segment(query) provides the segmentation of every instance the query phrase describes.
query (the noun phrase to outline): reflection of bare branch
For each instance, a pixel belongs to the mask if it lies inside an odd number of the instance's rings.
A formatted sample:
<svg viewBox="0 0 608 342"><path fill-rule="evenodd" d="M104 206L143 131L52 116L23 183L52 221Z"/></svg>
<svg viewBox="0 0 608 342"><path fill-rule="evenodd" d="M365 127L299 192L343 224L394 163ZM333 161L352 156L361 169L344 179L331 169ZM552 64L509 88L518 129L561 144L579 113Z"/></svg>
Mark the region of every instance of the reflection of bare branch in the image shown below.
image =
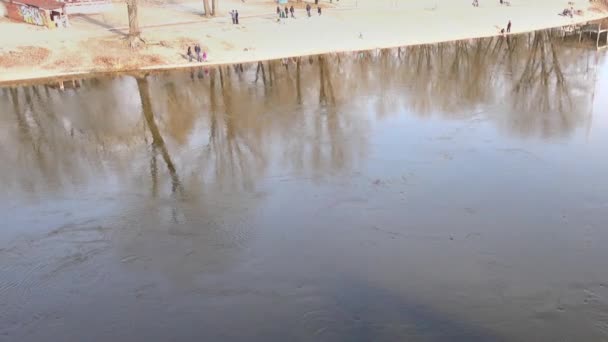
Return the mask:
<svg viewBox="0 0 608 342"><path fill-rule="evenodd" d="M268 67L269 83L270 87L272 87L275 79L275 77L273 65L273 61L268 61Z"/></svg>
<svg viewBox="0 0 608 342"><path fill-rule="evenodd" d="M144 77L137 77L137 84L141 102L143 114L146 120L147 126L149 129L153 139L152 144L154 146L153 151L154 153L156 148L160 149L164 161L169 171L172 182L172 191L175 192L179 190L183 193L177 172L174 164L171 159L164 140L156 124L154 117L147 79Z"/></svg>
<svg viewBox="0 0 608 342"><path fill-rule="evenodd" d="M17 120L20 131L23 135L27 137L31 140L31 137L29 137L29 131L28 126L24 118L20 107L18 89L10 88L10 93L13 105L13 110Z"/></svg>
<svg viewBox="0 0 608 342"><path fill-rule="evenodd" d="M583 51L560 50L558 43L548 34L532 34L420 46L318 57L294 60L294 68L281 67L278 61L211 69L209 80L190 82L188 74L173 73L166 76L137 80L143 115L132 116L138 106L126 96L134 85L128 78L87 80L78 90L60 93L35 88L3 91L3 99L12 99L3 109L9 112L16 128L12 137L27 155L30 168L54 178L78 175L78 159L85 165L96 162L101 170L107 158L130 160L123 153L139 153L137 147L147 145L139 130L150 131L143 135L151 140L151 155L146 164L152 178L152 194L160 192L158 181L159 162L167 165L174 189L192 182L229 183L250 189L269 163L278 161L293 170L317 174L345 170L365 149L368 112L377 119L402 112L403 107L415 115L430 115L452 118L473 117L491 106L494 115L488 117L518 134L552 136L569 132L584 119L580 114L585 108L582 98L589 88L589 82L573 72ZM47 162L47 172L32 148ZM173 141L182 147L169 154Z"/></svg>
<svg viewBox="0 0 608 342"><path fill-rule="evenodd" d="M239 127L239 122L245 114L238 110L238 105L234 99L238 90L235 86L231 76L220 71L220 77L224 78L220 86L221 96L224 112L222 113L216 99L217 88L215 82L214 74L212 74L210 84L210 100L209 133L209 148L202 154L209 158L207 165L213 166L213 173L217 182L226 179L235 180L242 180L244 186L248 188L252 187L253 182L251 178L256 167L251 165L263 161L263 159L256 149L256 143L248 142L247 133L243 134Z"/></svg>
<svg viewBox="0 0 608 342"><path fill-rule="evenodd" d="M297 100L297 104L301 105L302 103L301 81L301 58L297 58L296 65L296 84Z"/></svg>
<svg viewBox="0 0 608 342"><path fill-rule="evenodd" d="M572 103L570 93L561 68L557 54L554 41L549 33L545 32L539 32L532 34L534 35L532 44L525 67L514 89L516 108L521 109L525 106L532 110L540 111L542 113L548 112L552 110L551 102L554 102L556 110L561 113L565 110L570 110Z"/></svg>
<svg viewBox="0 0 608 342"><path fill-rule="evenodd" d="M151 192L153 197L157 197L158 195L158 178L157 159L157 155L156 146L152 144L152 149L150 157L150 171L152 184L152 188Z"/></svg>
<svg viewBox="0 0 608 342"><path fill-rule="evenodd" d="M256 73L255 82L257 83L259 76L260 70L261 72L264 85L266 85L266 76L264 66L262 62L258 62Z"/></svg>
<svg viewBox="0 0 608 342"><path fill-rule="evenodd" d="M323 104L327 102L327 96L326 92L329 93L329 100L331 104L335 104L335 97L332 84L331 79L327 65L327 62L324 56L318 56L319 68L319 78L320 84L319 93L319 102Z"/></svg>

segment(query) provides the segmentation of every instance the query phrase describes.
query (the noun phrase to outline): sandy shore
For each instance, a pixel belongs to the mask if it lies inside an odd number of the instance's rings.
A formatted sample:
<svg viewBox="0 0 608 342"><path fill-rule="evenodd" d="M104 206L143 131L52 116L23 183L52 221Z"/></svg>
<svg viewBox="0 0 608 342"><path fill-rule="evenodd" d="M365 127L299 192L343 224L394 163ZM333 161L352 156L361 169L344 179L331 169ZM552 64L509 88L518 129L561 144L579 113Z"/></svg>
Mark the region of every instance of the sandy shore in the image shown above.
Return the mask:
<svg viewBox="0 0 608 342"><path fill-rule="evenodd" d="M568 5L566 1L542 0L512 0L510 6L501 6L498 1L480 0L480 7L474 8L469 0L347 0L322 3L325 7L322 16L306 17L304 10L296 10L297 18L277 22L274 13L276 6L272 0L251 0L245 1L223 0L221 4L224 13L234 8L241 13L240 25L232 25L228 14L209 19L201 17L199 1L168 4L145 3L139 11L143 35L148 44L135 52L127 48L124 37L128 29L126 11L123 4L116 3L112 11L98 15L73 17L71 29L48 30L25 24L0 20L1 43L0 48L0 84L61 76L75 76L96 72L106 72L172 69L197 65L187 61L184 55L187 45L199 42L210 55L206 65L229 64L334 52L366 50L494 36L511 20L513 34L582 23L607 17L608 13L591 8L588 1L575 0L575 8L583 10L583 14L572 18L557 15Z"/></svg>

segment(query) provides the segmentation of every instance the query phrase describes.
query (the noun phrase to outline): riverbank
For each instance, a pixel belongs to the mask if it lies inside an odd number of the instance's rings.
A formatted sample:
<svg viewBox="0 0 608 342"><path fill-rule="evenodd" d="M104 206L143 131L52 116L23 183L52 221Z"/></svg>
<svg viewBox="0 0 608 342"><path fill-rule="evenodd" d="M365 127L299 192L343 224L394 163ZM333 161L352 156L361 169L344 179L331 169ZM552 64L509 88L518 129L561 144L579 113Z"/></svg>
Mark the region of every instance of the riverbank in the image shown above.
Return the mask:
<svg viewBox="0 0 608 342"><path fill-rule="evenodd" d="M513 0L510 6L502 6L498 2L481 0L480 7L473 7L469 0L443 0L429 1L415 0L404 4L394 0L342 0L333 4L326 4L322 15L306 16L304 10L298 9L296 18L277 22L274 13L275 3L267 0L248 0L247 2L224 0L224 13L235 7L241 14L240 25L232 25L227 15L205 20L197 11L200 4L185 2L177 5L147 4L142 6L140 13L143 36L147 43L145 47L135 51L128 49L124 37L128 30L123 24L126 20L126 11L121 4L115 4L113 12L100 15L73 17L71 28L64 30L45 30L31 25L2 21L0 27L3 35L0 53L0 84L56 77L74 77L91 73L161 70L197 66L184 57L187 45L198 43L208 52L209 58L205 65L231 64L327 53L365 50L495 36L511 20L513 34L583 23L606 18L608 13L591 7L587 1L575 1L575 8L583 11L583 15L577 15L572 18L557 15L569 4L547 0Z"/></svg>

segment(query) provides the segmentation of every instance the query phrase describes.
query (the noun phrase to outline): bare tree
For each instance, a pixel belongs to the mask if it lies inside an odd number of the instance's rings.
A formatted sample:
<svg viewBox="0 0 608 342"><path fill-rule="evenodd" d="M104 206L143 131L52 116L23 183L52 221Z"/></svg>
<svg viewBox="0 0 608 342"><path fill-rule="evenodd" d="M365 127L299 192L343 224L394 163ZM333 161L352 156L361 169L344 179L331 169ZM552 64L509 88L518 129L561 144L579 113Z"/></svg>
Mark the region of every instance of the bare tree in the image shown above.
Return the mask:
<svg viewBox="0 0 608 342"><path fill-rule="evenodd" d="M213 14L212 11L209 1L210 0L203 0L204 11L204 15L207 17L211 16Z"/></svg>
<svg viewBox="0 0 608 342"><path fill-rule="evenodd" d="M218 0L212 0L212 15L215 16L216 16L219 9Z"/></svg>
<svg viewBox="0 0 608 342"><path fill-rule="evenodd" d="M127 0L127 6L129 25L129 34L128 36L130 48L137 48L142 41L141 34L139 27L138 10L138 0Z"/></svg>

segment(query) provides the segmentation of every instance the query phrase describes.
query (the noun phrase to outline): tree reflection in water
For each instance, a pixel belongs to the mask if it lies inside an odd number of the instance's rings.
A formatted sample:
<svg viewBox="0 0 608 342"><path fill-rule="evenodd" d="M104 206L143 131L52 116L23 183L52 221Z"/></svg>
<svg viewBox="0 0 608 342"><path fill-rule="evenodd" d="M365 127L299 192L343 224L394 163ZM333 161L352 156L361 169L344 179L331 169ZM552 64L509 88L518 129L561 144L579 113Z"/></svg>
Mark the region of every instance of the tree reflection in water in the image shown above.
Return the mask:
<svg viewBox="0 0 608 342"><path fill-rule="evenodd" d="M137 86L141 101L142 112L149 130L152 137L152 142L151 146L152 150L152 157L155 162L151 162L151 170L154 186L153 194L156 192L157 175L154 173L157 171L155 158L158 150L159 150L169 172L172 186L171 190L174 195L179 190L183 193L176 168L171 158L163 138L157 126L154 115L148 87L148 83L145 77L137 77Z"/></svg>
<svg viewBox="0 0 608 342"><path fill-rule="evenodd" d="M155 197L162 194L158 179L159 157L168 171L171 193L199 191L210 186L252 191L257 180L281 165L281 172L318 176L345 171L366 153L369 114L378 119L405 110L420 116L437 115L448 118L471 118L483 112L493 112L487 118L511 133L549 138L568 134L588 119L594 85L589 74L596 71L588 66L590 53L582 49L562 48L553 32L536 32L530 34L374 51L328 55L197 70L197 74L176 72L133 80L129 78L85 80L80 88L63 92L39 86L2 89L2 121L15 129L4 136L2 154L8 162L1 173L9 185L19 183L32 191L43 184L58 188L63 184L83 181L96 172L102 172L110 162L120 175L141 182L137 176L145 169L151 176L151 192ZM151 151L145 162L139 157L143 148ZM148 135L152 139L150 147L145 146Z"/></svg>

